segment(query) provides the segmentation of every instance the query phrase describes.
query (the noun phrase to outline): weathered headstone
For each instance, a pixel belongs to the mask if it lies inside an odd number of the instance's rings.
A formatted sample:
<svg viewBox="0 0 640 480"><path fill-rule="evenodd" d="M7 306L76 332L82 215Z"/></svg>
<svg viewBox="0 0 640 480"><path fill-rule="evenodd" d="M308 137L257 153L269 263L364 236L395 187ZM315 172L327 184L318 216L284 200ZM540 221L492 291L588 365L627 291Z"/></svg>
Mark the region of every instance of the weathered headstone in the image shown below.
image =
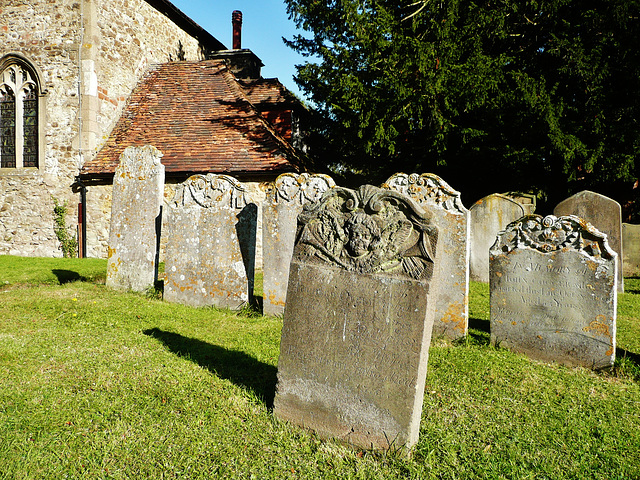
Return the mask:
<svg viewBox="0 0 640 480"><path fill-rule="evenodd" d="M162 208L165 169L161 162L162 153L152 145L140 147L128 147L123 151L114 176L112 194L112 210L110 224L106 285L112 288L124 290L143 291L154 286L157 273L158 240L160 235L159 228Z"/></svg>
<svg viewBox="0 0 640 480"><path fill-rule="evenodd" d="M508 192L504 194L504 195L520 204L523 208L526 215L530 215L535 213L537 203L537 199L535 195L530 194L526 194L518 192Z"/></svg>
<svg viewBox="0 0 640 480"><path fill-rule="evenodd" d="M624 274L628 277L636 277L640 276L640 225L634 224L622 223L622 241L624 258L623 261L623 266Z"/></svg>
<svg viewBox="0 0 640 480"><path fill-rule="evenodd" d="M329 176L321 174L306 174L286 173L279 176L267 193L267 197L262 206L263 220L263 313L270 315L283 315L289 274L289 268L292 256L297 225L297 217L305 203L318 201L325 191L335 186L335 182Z"/></svg>
<svg viewBox="0 0 640 480"><path fill-rule="evenodd" d="M432 337L443 336L454 340L466 335L468 327L469 244L469 212L462 204L459 192L450 187L447 183L435 174L406 174L398 173L389 178L383 186L407 195L432 214L432 222L438 229L438 245L435 261L432 285L436 287L434 323Z"/></svg>
<svg viewBox="0 0 640 480"><path fill-rule="evenodd" d="M489 250L495 241L496 235L510 223L524 216L525 212L522 206L513 200L501 194L492 194L478 201L470 207L470 276L471 280L489 283Z"/></svg>
<svg viewBox="0 0 640 480"><path fill-rule="evenodd" d="M249 202L243 185L232 177L222 175L209 174L192 176L177 187L175 195L168 205L166 226L168 233L165 257L165 280L164 295L165 300L193 306L213 305L219 307L238 308L252 299L254 281L257 208L255 204Z"/></svg>
<svg viewBox="0 0 640 480"><path fill-rule="evenodd" d="M618 254L619 261L618 276L618 292L624 292L624 283L622 259L624 258L622 247L622 226L621 207L619 203L603 195L585 190L574 195L560 202L554 209L554 215L558 216L567 215L575 215L587 221L600 231L606 234L609 246Z"/></svg>
<svg viewBox="0 0 640 480"><path fill-rule="evenodd" d="M422 209L403 194L366 185L355 191L338 187L328 190L319 202L307 204L299 217L299 231L292 260L282 334L274 412L277 417L316 430L321 436L334 438L364 448L381 449L411 447L418 437L434 308L429 293L437 232Z"/></svg>
<svg viewBox="0 0 640 480"><path fill-rule="evenodd" d="M491 250L490 311L491 343L525 354L536 359L597 369L612 366L615 358L616 320L617 293L616 289L617 255L608 245L606 236L590 224L575 216L547 216L531 215L514 222L501 232Z"/></svg>

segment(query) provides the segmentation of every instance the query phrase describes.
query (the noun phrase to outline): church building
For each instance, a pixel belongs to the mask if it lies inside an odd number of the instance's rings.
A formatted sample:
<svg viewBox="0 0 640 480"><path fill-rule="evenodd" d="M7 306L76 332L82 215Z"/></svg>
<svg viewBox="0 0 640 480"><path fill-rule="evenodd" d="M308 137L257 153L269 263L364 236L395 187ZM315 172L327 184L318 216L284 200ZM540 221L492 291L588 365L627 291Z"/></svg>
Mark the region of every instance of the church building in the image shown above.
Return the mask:
<svg viewBox="0 0 640 480"><path fill-rule="evenodd" d="M194 173L220 173L234 176L260 196L260 186L275 179L280 173L303 170L298 137L298 114L303 110L300 102L275 79L263 79L260 74L261 60L240 44L241 12L233 12L234 36L231 50L166 0L4 0L0 6L0 254L31 256L61 256L60 246L54 231L54 200L68 205L67 225L79 231L82 256L106 257L111 204L111 181L120 156L125 147L150 144L162 151L167 183L180 183Z"/></svg>

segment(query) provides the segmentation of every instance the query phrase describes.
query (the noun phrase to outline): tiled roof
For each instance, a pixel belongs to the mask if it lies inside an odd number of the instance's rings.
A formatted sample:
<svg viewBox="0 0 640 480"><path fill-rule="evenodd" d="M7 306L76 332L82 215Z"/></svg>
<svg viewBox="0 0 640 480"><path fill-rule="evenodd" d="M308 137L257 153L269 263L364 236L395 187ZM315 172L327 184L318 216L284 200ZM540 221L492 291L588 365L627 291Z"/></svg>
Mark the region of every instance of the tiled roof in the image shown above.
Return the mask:
<svg viewBox="0 0 640 480"><path fill-rule="evenodd" d="M262 78L255 80L240 80L239 83L243 88L250 102L262 111L266 106L283 106L296 105L300 103L293 94L282 85L277 78L271 78L269 79Z"/></svg>
<svg viewBox="0 0 640 480"><path fill-rule="evenodd" d="M132 93L125 109L109 138L94 160L86 163L79 174L85 178L113 174L123 150L129 146L153 145L164 154L162 161L166 174L204 173L209 172L234 175L273 174L297 170L300 161L292 147L274 132L272 127L250 102L241 86L223 62L215 60L195 62L173 62L156 66L147 71Z"/></svg>

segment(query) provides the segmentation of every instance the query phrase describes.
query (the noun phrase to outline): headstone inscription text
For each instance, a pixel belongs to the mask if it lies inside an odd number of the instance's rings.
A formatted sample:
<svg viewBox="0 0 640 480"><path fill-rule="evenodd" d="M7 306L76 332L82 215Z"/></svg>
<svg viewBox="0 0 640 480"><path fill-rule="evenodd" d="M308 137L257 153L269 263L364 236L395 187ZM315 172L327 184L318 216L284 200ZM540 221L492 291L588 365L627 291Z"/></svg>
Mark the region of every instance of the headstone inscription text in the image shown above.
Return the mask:
<svg viewBox="0 0 640 480"><path fill-rule="evenodd" d="M164 167L161 163L162 153L152 145L140 147L127 147L122 154L114 176L112 195L112 211L110 225L106 285L112 288L124 290L143 291L154 286L157 275L159 240L160 234L159 229L164 188Z"/></svg>
<svg viewBox="0 0 640 480"><path fill-rule="evenodd" d="M262 206L263 222L262 234L263 246L263 313L269 315L283 315L289 274L289 268L292 256L297 225L297 217L306 202L317 202L324 192L335 186L335 182L329 176L321 174L306 174L286 173L279 176L267 193L267 197Z"/></svg>
<svg viewBox="0 0 640 480"><path fill-rule="evenodd" d="M562 217L531 215L510 224L498 237L491 250L490 304L491 343L524 353L532 358L597 369L612 366L615 358L616 316L617 293L616 289L617 255L607 244L606 236L580 218L573 216Z"/></svg>
<svg viewBox="0 0 640 480"><path fill-rule="evenodd" d="M278 381L273 413L280 418L313 429L323 436L336 438L363 448L381 449L410 447L417 441L427 368L428 350L433 319L433 307L429 292L437 234L426 213L412 200L399 193L366 185L355 191L338 187L328 190L319 202L306 204L299 218L299 228L291 264L278 367Z"/></svg>
<svg viewBox="0 0 640 480"><path fill-rule="evenodd" d="M445 181L435 174L406 174L398 173L389 178L382 186L407 195L432 214L432 221L438 229L438 247L434 264L434 273L431 285L437 289L434 293L435 315L432 337L444 336L450 339L456 339L466 335L468 327L469 243L469 212L462 204L459 192L450 187Z"/></svg>
<svg viewBox="0 0 640 480"><path fill-rule="evenodd" d="M605 196L591 191L586 190L575 194L559 203L554 209L554 215L558 216L567 215L574 215L579 217L590 223L597 229L606 235L609 246L618 254L619 263L618 266L618 292L624 292L623 260L624 256L622 241L622 212L620 204L614 200Z"/></svg>
<svg viewBox="0 0 640 480"><path fill-rule="evenodd" d="M257 206L248 201L244 186L234 178L223 175L208 174L192 176L176 188L175 196L168 203L166 227L168 231L165 259L165 279L164 300L194 306L211 305L221 307L238 308L252 299L254 279L257 219Z"/></svg>

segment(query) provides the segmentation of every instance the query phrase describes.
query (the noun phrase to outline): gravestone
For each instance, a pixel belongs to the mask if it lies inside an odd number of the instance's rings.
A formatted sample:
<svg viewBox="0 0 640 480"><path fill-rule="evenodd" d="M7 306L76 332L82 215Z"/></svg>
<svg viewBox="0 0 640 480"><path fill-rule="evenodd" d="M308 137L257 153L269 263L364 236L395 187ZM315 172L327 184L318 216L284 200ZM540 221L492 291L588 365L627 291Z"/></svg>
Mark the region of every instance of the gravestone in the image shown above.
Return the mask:
<svg viewBox="0 0 640 480"><path fill-rule="evenodd" d="M116 168L113 183L106 285L114 289L138 291L144 291L153 286L157 277L159 241L165 170L161 162L162 153L153 146L148 145L141 147L127 147L122 153L119 164Z"/></svg>
<svg viewBox="0 0 640 480"><path fill-rule="evenodd" d="M612 366L615 358L616 320L617 293L616 289L617 255L608 245L606 236L590 224L575 216L547 216L531 215L512 223L500 233L491 251L490 308L491 343L525 354L536 359L597 369Z"/></svg>
<svg viewBox="0 0 640 480"><path fill-rule="evenodd" d="M282 333L274 413L277 417L314 430L324 437L331 437L367 449L410 448L418 439L433 315L433 303L429 293L437 231L421 208L410 199L399 193L366 185L355 191L338 187L328 190L319 202L306 204L299 218L299 230L292 259Z"/></svg>
<svg viewBox="0 0 640 480"><path fill-rule="evenodd" d="M208 174L192 176L177 187L173 198L168 204L166 227L168 231L165 258L165 275L164 300L194 306L210 305L235 309L252 300L254 279L257 217L257 206L249 202L243 185L231 176Z"/></svg>
<svg viewBox="0 0 640 480"><path fill-rule="evenodd" d="M523 207L515 201L501 194L492 194L478 201L470 207L470 280L489 283L489 250L495 241L496 235L510 223L526 215Z"/></svg>
<svg viewBox="0 0 640 480"><path fill-rule="evenodd" d="M459 192L450 187L444 180L433 174L406 174L398 173L389 178L383 186L409 196L432 215L433 224L438 228L438 246L434 264L434 272L432 285L437 287L434 300L435 306L434 323L432 337L440 336L455 339L466 336L468 327L469 240L469 212L462 204Z"/></svg>
<svg viewBox="0 0 640 480"><path fill-rule="evenodd" d="M504 194L504 195L520 204L523 207L525 215L530 215L535 213L537 202L537 198L535 195L516 192L508 192Z"/></svg>
<svg viewBox="0 0 640 480"><path fill-rule="evenodd" d="M273 187L267 191L267 197L262 206L263 220L262 238L263 242L263 313L269 315L283 315L289 274L289 268L292 256L297 224L297 217L305 203L318 201L325 191L335 186L335 182L329 176L321 174L306 174L286 173L279 176L275 181Z"/></svg>
<svg viewBox="0 0 640 480"><path fill-rule="evenodd" d="M624 274L628 277L640 277L640 225L634 224L622 223L622 241L624 257L623 262L623 266Z"/></svg>
<svg viewBox="0 0 640 480"><path fill-rule="evenodd" d="M558 216L565 215L574 215L579 217L590 223L596 228L607 235L608 244L618 255L619 262L618 275L618 292L624 292L624 283L622 259L624 258L622 247L622 226L621 207L619 203L603 195L585 190L574 195L560 202L554 209L554 215Z"/></svg>

